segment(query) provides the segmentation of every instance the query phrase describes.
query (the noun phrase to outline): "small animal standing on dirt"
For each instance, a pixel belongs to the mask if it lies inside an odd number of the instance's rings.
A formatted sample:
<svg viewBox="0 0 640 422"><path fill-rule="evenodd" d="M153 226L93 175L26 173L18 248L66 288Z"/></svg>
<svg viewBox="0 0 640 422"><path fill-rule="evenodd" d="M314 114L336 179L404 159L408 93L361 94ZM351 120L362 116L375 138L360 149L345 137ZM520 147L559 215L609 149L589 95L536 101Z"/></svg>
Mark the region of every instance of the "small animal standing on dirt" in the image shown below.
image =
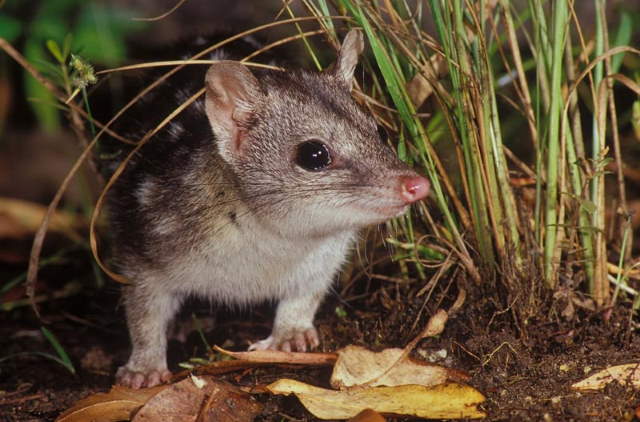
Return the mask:
<svg viewBox="0 0 640 422"><path fill-rule="evenodd" d="M221 61L210 66L204 79L206 98L197 100L145 146L114 185L110 199L110 213L115 242L114 260L120 273L131 281L123 289L123 298L133 350L128 362L117 371L117 383L137 388L155 385L170 380L166 357L168 325L187 296L205 297L219 303L246 304L272 299L279 301L271 335L249 348L305 351L320 344L313 322L315 312L354 243L358 229L402 215L408 205L427 196L430 183L399 160L381 137L375 121L356 104L350 95L354 70L365 43L360 31L352 30L345 38L336 63L327 72L259 70L253 72L238 62ZM173 99L156 95L146 99L149 114L154 112L157 103L188 99L203 84L198 80L192 93L179 90Z"/></svg>

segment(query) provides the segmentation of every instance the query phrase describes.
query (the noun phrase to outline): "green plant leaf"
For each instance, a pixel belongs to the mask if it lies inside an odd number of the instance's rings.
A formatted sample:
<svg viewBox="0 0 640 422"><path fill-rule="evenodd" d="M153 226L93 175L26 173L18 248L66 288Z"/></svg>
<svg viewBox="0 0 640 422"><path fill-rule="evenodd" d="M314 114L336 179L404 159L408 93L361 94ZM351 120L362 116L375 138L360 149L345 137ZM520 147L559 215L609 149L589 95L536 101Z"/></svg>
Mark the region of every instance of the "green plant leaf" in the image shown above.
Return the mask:
<svg viewBox="0 0 640 422"><path fill-rule="evenodd" d="M16 353L1 357L0 362L12 359L16 357L27 356L40 356L54 361L60 364L69 370L65 363L61 359L56 356L49 353L41 352L24 352ZM74 373L76 372L71 372Z"/></svg>
<svg viewBox="0 0 640 422"><path fill-rule="evenodd" d="M640 141L640 100L635 100L632 106L632 111L631 122L634 132L636 139Z"/></svg>
<svg viewBox="0 0 640 422"><path fill-rule="evenodd" d="M22 23L18 20L10 16L2 14L0 17L0 38L4 38L6 40L11 43L21 34L22 30Z"/></svg>
<svg viewBox="0 0 640 422"><path fill-rule="evenodd" d="M612 47L627 45L630 43L634 26L631 15L628 11L622 10L618 27ZM617 73L622 63L625 53L617 54L612 58L612 73Z"/></svg>
<svg viewBox="0 0 640 422"><path fill-rule="evenodd" d="M131 21L129 13L125 10L93 3L85 7L78 18L78 22L74 30L73 50L81 53L84 59L90 62L102 64L109 66L116 66L124 61L126 57L126 51L125 36L129 33L144 26L139 22Z"/></svg>
<svg viewBox="0 0 640 422"><path fill-rule="evenodd" d="M50 39L46 41L46 45L49 51L60 64L64 64L65 60L61 51L56 41Z"/></svg>
<svg viewBox="0 0 640 422"><path fill-rule="evenodd" d="M29 27L28 34L28 40L42 42L49 39L58 40L62 40L67 31L66 19L59 17L54 17L47 15L40 16L33 21Z"/></svg>
<svg viewBox="0 0 640 422"><path fill-rule="evenodd" d="M441 261L445 259L445 255L444 255L440 252L434 249L422 245L418 245L417 244L416 249L419 255L424 258L439 261Z"/></svg>
<svg viewBox="0 0 640 422"><path fill-rule="evenodd" d="M24 85L26 97L39 100L30 104L40 126L47 132L51 133L60 129L60 119L58 111L51 104L56 102L55 98L43 85L30 75L25 72ZM39 61L45 61L45 53L40 43L34 39L28 39L24 48L24 55L30 62L35 63Z"/></svg>
<svg viewBox="0 0 640 422"><path fill-rule="evenodd" d="M49 0L47 1L42 1L40 6L39 15L42 16L48 16L52 18L58 19L67 15L75 10L80 6L85 3L85 0Z"/></svg>
<svg viewBox="0 0 640 422"><path fill-rule="evenodd" d="M69 56L71 52L73 37L71 33L68 33L65 37L63 44L63 56L66 60Z"/></svg>
<svg viewBox="0 0 640 422"><path fill-rule="evenodd" d="M53 347L58 355L62 364L73 374L77 373L70 358L66 352L53 333L45 327L41 327L41 331Z"/></svg>
<svg viewBox="0 0 640 422"><path fill-rule="evenodd" d="M126 52L123 40L109 31L97 32L95 28L89 27L82 27L75 32L74 46L74 50L78 51L88 60L94 63L98 63L109 66L115 66L123 62Z"/></svg>
<svg viewBox="0 0 640 422"><path fill-rule="evenodd" d="M597 207L595 203L589 200L582 200L580 203L580 207L584 210L590 214L593 214L597 209Z"/></svg>
<svg viewBox="0 0 640 422"><path fill-rule="evenodd" d="M38 70L45 76L51 79L55 83L62 83L63 79L63 75L60 66L48 61L40 60L34 60L33 63Z"/></svg>
<svg viewBox="0 0 640 422"><path fill-rule="evenodd" d="M406 162L408 158L407 156L406 143L404 137L401 137L397 145L397 155L399 159L405 162Z"/></svg>

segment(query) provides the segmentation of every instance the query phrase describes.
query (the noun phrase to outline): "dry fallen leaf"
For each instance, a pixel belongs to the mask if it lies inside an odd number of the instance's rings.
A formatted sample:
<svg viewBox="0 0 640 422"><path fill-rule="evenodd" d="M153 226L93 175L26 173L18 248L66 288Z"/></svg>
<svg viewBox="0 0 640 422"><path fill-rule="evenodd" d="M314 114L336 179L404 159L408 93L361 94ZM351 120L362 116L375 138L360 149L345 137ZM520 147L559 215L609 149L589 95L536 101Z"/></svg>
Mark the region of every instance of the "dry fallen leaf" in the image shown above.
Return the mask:
<svg viewBox="0 0 640 422"><path fill-rule="evenodd" d="M27 201L9 198L0 198L0 237L11 238L18 238L33 235L38 228L47 210L45 206L35 203ZM82 240L81 236L77 233L76 228L80 226L83 218L81 216L58 210L54 213L50 223L49 229L53 231L61 232L73 240Z"/></svg>
<svg viewBox="0 0 640 422"><path fill-rule="evenodd" d="M115 421L130 420L135 411L145 404L148 400L167 386L161 386L145 389L131 389L119 386L115 386L107 393L100 393L92 395L79 401L71 408L62 413L56 420L56 422L84 422L88 421L97 422L108 422Z"/></svg>
<svg viewBox="0 0 640 422"><path fill-rule="evenodd" d="M407 91L415 107L419 108L433 92L433 81L437 83L438 75L443 73L446 64L441 55L433 55L430 61L431 61L430 65L424 65L421 72L417 72L413 79L407 84ZM424 75L424 74L428 75L429 81Z"/></svg>
<svg viewBox="0 0 640 422"><path fill-rule="evenodd" d="M204 376L187 378L179 383L144 389L131 389L115 385L109 393L98 393L81 400L57 418L55 422L100 422L131 421L138 422L146 421L153 422L193 421L204 422L233 422L252 421L263 407L246 393L232 386L214 380L213 377Z"/></svg>
<svg viewBox="0 0 640 422"><path fill-rule="evenodd" d="M446 323L448 319L448 313L442 309L438 309L431 317L422 333L420 338L434 337L441 334L444 330Z"/></svg>
<svg viewBox="0 0 640 422"><path fill-rule="evenodd" d="M640 363L633 363L631 364L618 365L604 369L589 377L572 385L572 388L578 390L601 390L608 384L615 381L623 385L629 385L640 389Z"/></svg>
<svg viewBox="0 0 640 422"><path fill-rule="evenodd" d="M370 409L365 409L354 417L348 420L351 422L384 422L387 420L383 416L376 412Z"/></svg>
<svg viewBox="0 0 640 422"><path fill-rule="evenodd" d="M482 418L487 415L478 409L477 405L485 400L484 396L479 392L471 387L465 385L450 383L429 387L418 385L407 385L391 387L376 387L338 391L324 389L289 379L281 379L267 386L268 390L275 394L287 394L294 393L306 408L315 416L321 419L347 419L355 416L360 412L366 409L371 409L377 412L436 419Z"/></svg>
<svg viewBox="0 0 640 422"><path fill-rule="evenodd" d="M220 382L209 376L191 377L170 386L151 398L135 415L133 422L155 421L170 422L186 422L190 421L207 422L232 422L253 421L255 417L262 409L262 405L255 401L251 396L228 384Z"/></svg>
<svg viewBox="0 0 640 422"><path fill-rule="evenodd" d="M339 389L365 385L370 386L392 386L414 384L425 386L432 386L444 383L448 380L464 381L469 378L461 372L437 365L414 360L404 355L404 350L396 348L387 349L376 353L359 346L350 345L337 352L339 356L334 368L330 382L332 387Z"/></svg>

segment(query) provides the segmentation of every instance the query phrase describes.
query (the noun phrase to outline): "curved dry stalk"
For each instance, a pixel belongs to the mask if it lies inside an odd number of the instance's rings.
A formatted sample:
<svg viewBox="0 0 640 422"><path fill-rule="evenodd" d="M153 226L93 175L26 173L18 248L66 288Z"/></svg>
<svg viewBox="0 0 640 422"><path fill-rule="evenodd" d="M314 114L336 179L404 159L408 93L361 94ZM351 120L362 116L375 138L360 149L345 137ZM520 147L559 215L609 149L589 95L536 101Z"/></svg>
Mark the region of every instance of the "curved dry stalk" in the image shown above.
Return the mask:
<svg viewBox="0 0 640 422"><path fill-rule="evenodd" d="M592 60L580 74L569 88L566 95L569 96L574 92L585 77L589 76L592 69L600 62L614 55L626 52L635 54L640 56L640 49L627 46L619 46L611 49ZM628 88L635 92L638 95L640 95L640 85L622 74L606 75L606 77L615 79L624 84ZM567 114L570 103L566 102L563 109L563 114ZM564 121L569 119L562 119L561 125L564 126ZM597 98L596 94L593 98Z"/></svg>
<svg viewBox="0 0 640 422"><path fill-rule="evenodd" d="M187 0L179 0L171 9L164 13L160 15L154 17L146 18L132 18L132 20L136 21L140 21L151 22L161 20L172 14L176 10L184 4Z"/></svg>
<svg viewBox="0 0 640 422"><path fill-rule="evenodd" d="M176 60L160 61L140 63L139 64L123 66L115 68L107 69L96 72L96 75L108 74L110 73L149 68L169 66L201 64L208 64L210 65L218 62L221 60L195 60L189 59L187 60ZM283 70L281 67L270 65L254 62L247 62L243 61L242 64L252 67L262 68L276 70Z"/></svg>
<svg viewBox="0 0 640 422"><path fill-rule="evenodd" d="M276 47L290 42L299 39L303 39L307 37L327 33L324 29L317 30L304 32L291 36L275 41L253 52L240 61L245 64L252 58L264 52L272 49Z"/></svg>

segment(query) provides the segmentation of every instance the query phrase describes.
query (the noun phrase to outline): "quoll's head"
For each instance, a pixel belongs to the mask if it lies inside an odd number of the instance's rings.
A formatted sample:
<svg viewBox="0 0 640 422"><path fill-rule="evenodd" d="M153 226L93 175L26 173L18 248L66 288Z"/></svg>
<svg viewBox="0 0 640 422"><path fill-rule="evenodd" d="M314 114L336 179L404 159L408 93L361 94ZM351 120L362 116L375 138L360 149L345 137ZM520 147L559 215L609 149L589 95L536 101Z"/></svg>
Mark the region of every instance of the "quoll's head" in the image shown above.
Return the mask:
<svg viewBox="0 0 640 422"><path fill-rule="evenodd" d="M345 38L337 60L331 70L321 73L302 71L287 72L268 70L256 71L256 75L237 62L220 62L212 65L206 76L206 105L207 115L216 138L218 152L234 171L246 201L258 215L264 216L286 228L321 234L339 230L351 229L385 221L402 214L410 204L426 197L429 191L429 182L398 159L387 143L385 131L380 129L373 118L359 107L351 97L352 80L359 55L364 45L362 34L354 29Z"/></svg>

